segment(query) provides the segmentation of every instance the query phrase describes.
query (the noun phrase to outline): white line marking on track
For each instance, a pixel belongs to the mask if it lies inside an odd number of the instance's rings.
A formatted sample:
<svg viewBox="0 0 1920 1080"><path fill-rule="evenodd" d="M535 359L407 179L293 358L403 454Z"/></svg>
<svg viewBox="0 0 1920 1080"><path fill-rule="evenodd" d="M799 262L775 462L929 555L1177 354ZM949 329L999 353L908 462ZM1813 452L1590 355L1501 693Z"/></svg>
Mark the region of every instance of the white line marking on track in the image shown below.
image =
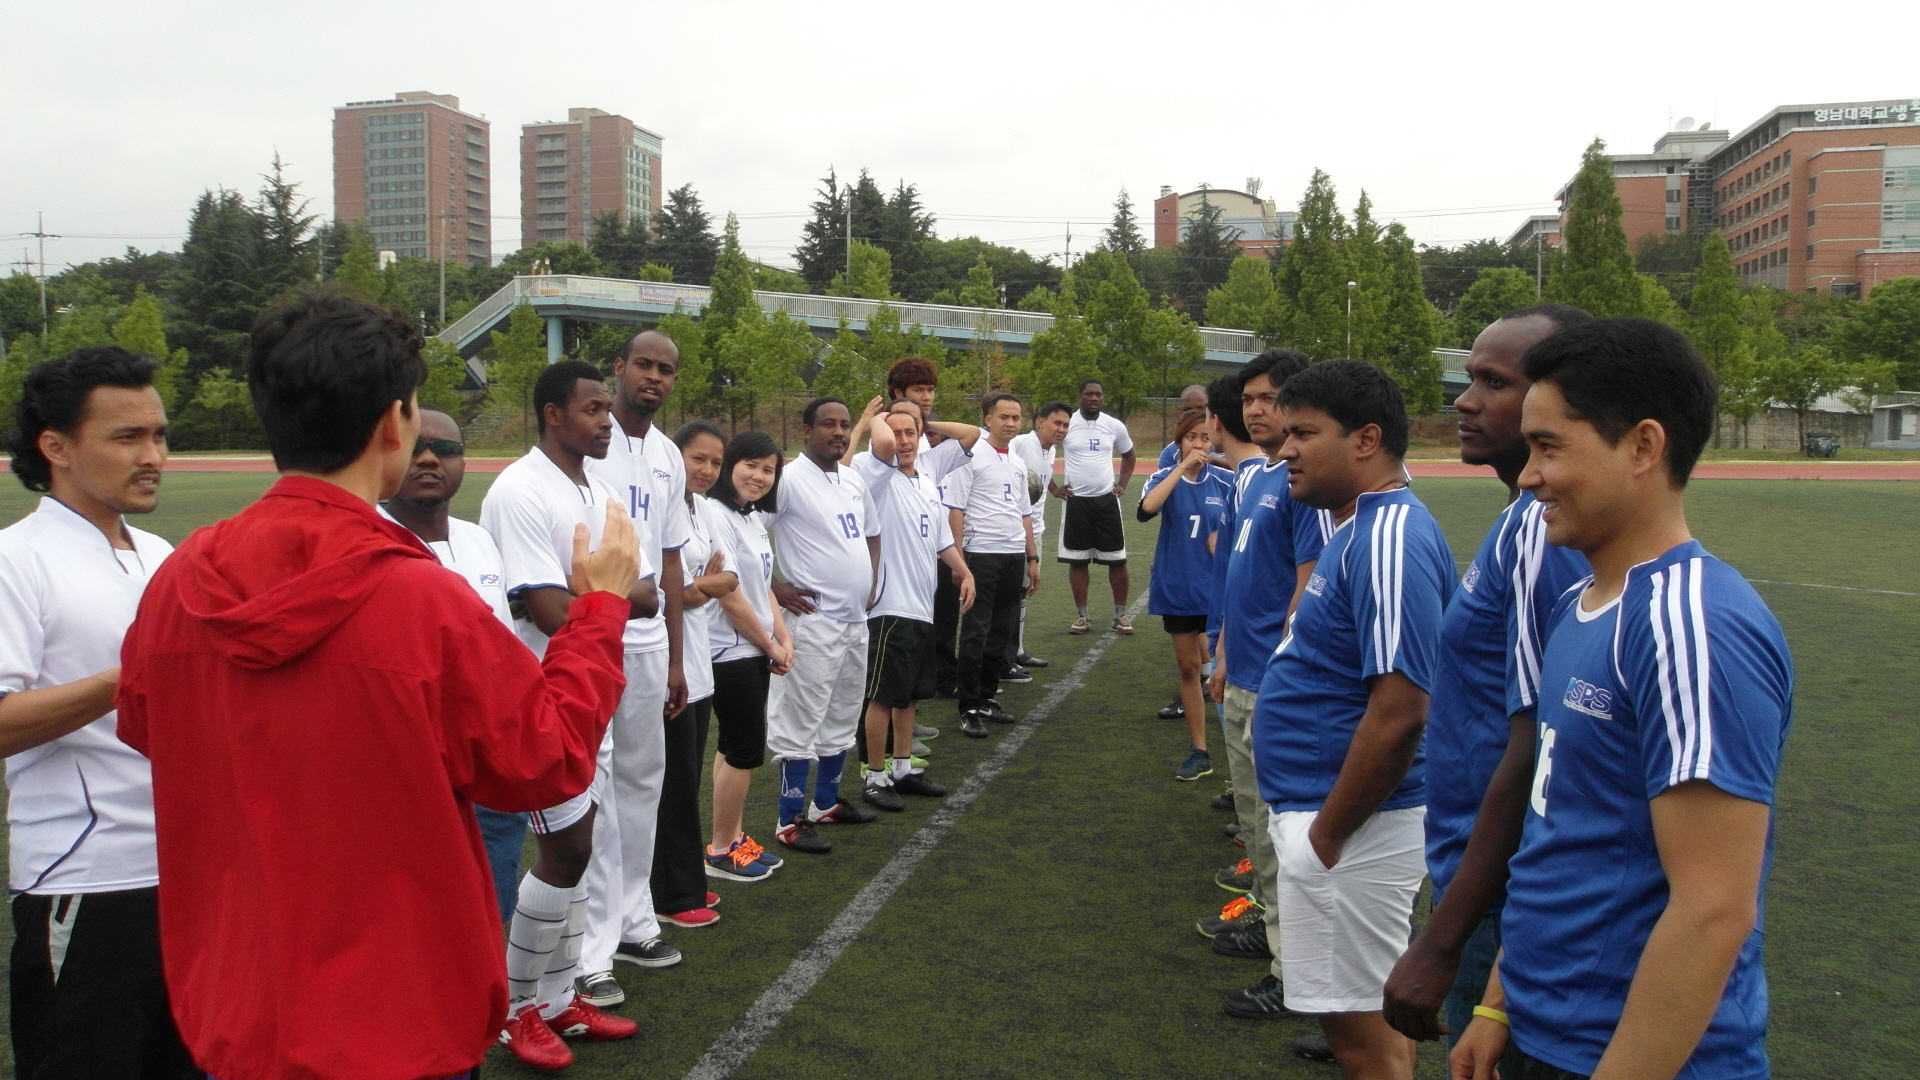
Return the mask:
<svg viewBox="0 0 1920 1080"><path fill-rule="evenodd" d="M1747 578L1753 583L1791 586L1886 595L1913 597L1920 596L1920 592L1863 588L1823 584Z"/></svg>
<svg viewBox="0 0 1920 1080"><path fill-rule="evenodd" d="M1069 694L1081 687L1087 674L1121 636L1109 629L1019 723L1011 729L960 786L843 909L826 929L795 958L786 970L709 1049L684 1076L684 1080L725 1080L743 1065L870 922L1018 752L1024 744ZM1129 608L1129 615L1137 615L1147 602L1144 595Z"/></svg>

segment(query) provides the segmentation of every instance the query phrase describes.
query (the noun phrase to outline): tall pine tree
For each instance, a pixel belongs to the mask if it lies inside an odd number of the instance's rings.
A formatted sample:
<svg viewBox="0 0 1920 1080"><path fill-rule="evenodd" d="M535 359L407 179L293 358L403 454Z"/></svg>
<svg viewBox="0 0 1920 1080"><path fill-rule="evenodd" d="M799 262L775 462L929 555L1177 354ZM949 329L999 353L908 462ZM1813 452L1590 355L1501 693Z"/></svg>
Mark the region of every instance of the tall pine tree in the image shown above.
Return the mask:
<svg viewBox="0 0 1920 1080"><path fill-rule="evenodd" d="M604 273L614 277L638 280L643 267L651 260L651 242L646 225L631 222L619 210L609 210L595 217L589 247L601 264Z"/></svg>
<svg viewBox="0 0 1920 1080"><path fill-rule="evenodd" d="M1564 219L1562 247L1554 254L1545 288L1546 300L1577 306L1598 317L1645 315L1649 297L1639 280L1625 236L1621 206L1605 142L1597 137L1583 154L1581 167L1573 182Z"/></svg>
<svg viewBox="0 0 1920 1080"><path fill-rule="evenodd" d="M1139 228L1137 217L1128 191L1124 186L1116 198L1112 222L1102 233L1101 245L1108 250L1123 255L1131 261L1146 250L1147 244Z"/></svg>
<svg viewBox="0 0 1920 1080"><path fill-rule="evenodd" d="M1751 355L1752 348L1746 316L1747 303L1731 261L1730 252L1720 231L1714 229L1705 237L1700 250L1700 260L1691 294L1691 306L1685 327L1689 337L1716 374L1721 376Z"/></svg>
<svg viewBox="0 0 1920 1080"><path fill-rule="evenodd" d="M702 285L709 284L720 250L720 241L711 228L712 221L691 185L684 185L670 191L659 216L659 230L650 259L673 268L675 282Z"/></svg>
<svg viewBox="0 0 1920 1080"><path fill-rule="evenodd" d="M1226 283L1233 261L1240 255L1237 242L1242 233L1238 228L1224 224L1224 207L1212 202L1203 189L1200 204L1183 221L1183 236L1175 251L1175 264L1179 298L1182 306L1196 322L1204 322L1207 293Z"/></svg>
<svg viewBox="0 0 1920 1080"><path fill-rule="evenodd" d="M1349 227L1338 206L1336 191L1329 175L1317 168L1301 201L1293 241L1286 250L1277 280L1286 316L1281 340L1270 343L1296 348L1319 360L1344 354L1347 338L1346 306L1351 269L1344 249Z"/></svg>
<svg viewBox="0 0 1920 1080"><path fill-rule="evenodd" d="M1392 337L1386 318L1391 287L1380 225L1374 216L1370 196L1363 190L1352 217L1346 249L1352 280L1356 282L1350 319L1352 345L1346 351L1351 357L1381 363Z"/></svg>
<svg viewBox="0 0 1920 1080"><path fill-rule="evenodd" d="M1426 416L1438 410L1442 404L1440 361L1434 354L1440 326L1440 314L1426 298L1420 260L1414 244L1403 225L1397 222L1388 225L1380 245L1382 273L1385 283L1385 301L1381 315L1383 347L1377 361L1393 375L1400 386L1409 411Z"/></svg>

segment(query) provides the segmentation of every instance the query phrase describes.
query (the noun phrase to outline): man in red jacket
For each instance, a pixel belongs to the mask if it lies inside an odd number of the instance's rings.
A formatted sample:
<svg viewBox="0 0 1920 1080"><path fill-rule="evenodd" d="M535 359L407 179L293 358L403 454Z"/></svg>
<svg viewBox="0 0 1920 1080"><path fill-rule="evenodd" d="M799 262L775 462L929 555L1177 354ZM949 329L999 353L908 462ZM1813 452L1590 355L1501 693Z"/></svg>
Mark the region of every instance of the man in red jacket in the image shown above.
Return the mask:
<svg viewBox="0 0 1920 1080"><path fill-rule="evenodd" d="M177 1023L195 1062L219 1080L439 1080L472 1071L503 1027L506 999L499 918L472 803L512 811L552 806L584 792L593 777L597 747L624 688L621 639L640 556L627 514L610 503L601 545L589 555L585 527L576 529L568 619L539 661L415 536L376 513L375 502L395 492L416 447L422 340L402 316L344 297L307 295L268 310L255 325L247 365L248 388L282 477L253 507L191 536L153 578L122 648L119 736L152 761L159 859L161 946Z"/></svg>

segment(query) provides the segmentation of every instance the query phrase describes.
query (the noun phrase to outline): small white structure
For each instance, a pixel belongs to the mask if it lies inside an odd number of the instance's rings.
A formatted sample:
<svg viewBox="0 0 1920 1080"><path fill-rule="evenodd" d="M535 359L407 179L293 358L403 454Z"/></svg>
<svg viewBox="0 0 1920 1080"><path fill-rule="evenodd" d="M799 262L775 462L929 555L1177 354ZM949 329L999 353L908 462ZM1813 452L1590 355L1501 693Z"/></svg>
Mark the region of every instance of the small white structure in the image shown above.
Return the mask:
<svg viewBox="0 0 1920 1080"><path fill-rule="evenodd" d="M1872 427L1868 445L1870 449L1887 450L1920 450L1920 392L1900 392L1877 398L1872 411Z"/></svg>

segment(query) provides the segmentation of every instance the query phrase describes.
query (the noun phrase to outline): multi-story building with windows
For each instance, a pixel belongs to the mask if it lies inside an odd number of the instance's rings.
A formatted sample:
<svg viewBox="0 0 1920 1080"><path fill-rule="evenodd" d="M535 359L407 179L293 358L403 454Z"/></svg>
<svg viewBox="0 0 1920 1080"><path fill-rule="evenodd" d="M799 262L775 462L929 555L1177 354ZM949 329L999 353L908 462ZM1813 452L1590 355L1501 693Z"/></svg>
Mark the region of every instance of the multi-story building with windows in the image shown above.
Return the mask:
<svg viewBox="0 0 1920 1080"><path fill-rule="evenodd" d="M460 110L458 97L422 92L401 92L391 99L349 103L333 110L335 220L364 222L372 233L375 249L404 257L462 260L477 266L491 265L491 230L488 121Z"/></svg>
<svg viewBox="0 0 1920 1080"><path fill-rule="evenodd" d="M1695 127L1691 118L1683 118L1675 128L1658 138L1651 153L1611 155L1616 192L1622 204L1622 221L1630 250L1637 250L1646 238L1680 234L1703 234L1709 226L1699 224L1711 215L1710 203L1702 203L1702 196L1710 198L1711 186L1702 184L1697 162L1727 141L1727 132L1705 124ZM1562 225L1574 182L1572 178L1556 193ZM1531 223L1521 231L1550 233L1549 244L1558 245L1560 227L1545 228Z"/></svg>
<svg viewBox="0 0 1920 1080"><path fill-rule="evenodd" d="M1237 234L1236 245L1243 254L1271 257L1276 250L1291 242L1296 214L1290 211L1278 211L1275 200L1260 198L1261 182L1257 179L1248 179L1246 191L1205 187L1177 195L1172 187L1163 185L1154 204L1152 247L1157 248L1173 247L1184 241L1192 219L1204 202L1221 210L1220 226Z"/></svg>
<svg viewBox="0 0 1920 1080"><path fill-rule="evenodd" d="M591 236L595 219L611 211L629 226L648 227L654 224L662 204L662 138L623 117L593 108L569 108L567 121L527 124L522 127L520 154L523 247L542 240L586 242Z"/></svg>

